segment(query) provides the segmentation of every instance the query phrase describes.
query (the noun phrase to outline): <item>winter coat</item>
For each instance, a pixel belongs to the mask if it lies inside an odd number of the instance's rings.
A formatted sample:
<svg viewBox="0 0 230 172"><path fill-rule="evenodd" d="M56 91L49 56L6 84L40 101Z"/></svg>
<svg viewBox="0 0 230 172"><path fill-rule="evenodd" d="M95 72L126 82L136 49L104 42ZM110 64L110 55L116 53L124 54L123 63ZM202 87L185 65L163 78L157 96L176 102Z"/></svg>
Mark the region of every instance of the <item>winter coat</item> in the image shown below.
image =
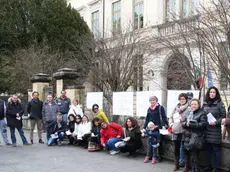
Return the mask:
<svg viewBox="0 0 230 172"><path fill-rule="evenodd" d="M229 111L227 116L225 120L225 125L228 135L227 139L230 141L230 111Z"/></svg>
<svg viewBox="0 0 230 172"><path fill-rule="evenodd" d="M222 119L226 117L226 113L225 106L222 101L217 101L217 100L210 104L208 102L204 102L203 107L204 112L205 110L206 116L209 112L210 113L216 118L216 125L212 126L208 124L207 123L206 137L205 135L206 141L207 142L209 143L220 144L222 139L221 130L221 123Z"/></svg>
<svg viewBox="0 0 230 172"><path fill-rule="evenodd" d="M93 126L91 130L91 134L92 132L94 136L97 136L97 140L100 140L100 131L101 127L99 126Z"/></svg>
<svg viewBox="0 0 230 172"><path fill-rule="evenodd" d="M99 110L95 115L94 113L93 118L97 118L101 119L101 123L104 122L109 123L109 121L107 117L103 111L101 110Z"/></svg>
<svg viewBox="0 0 230 172"><path fill-rule="evenodd" d="M136 149L137 149L141 148L142 144L141 135L140 127L139 126L135 126L133 129L129 130L130 129L125 129L124 134L125 132L125 137L130 137L130 140L128 141L127 142L128 145L132 145L136 147Z"/></svg>
<svg viewBox="0 0 230 172"><path fill-rule="evenodd" d="M59 112L59 108L57 104L55 102L51 102L51 105L49 105L49 101L48 103L47 101L43 103L42 113L43 119L43 121L48 122L56 121L57 117L57 113Z"/></svg>
<svg viewBox="0 0 230 172"><path fill-rule="evenodd" d="M73 121L69 121L71 120L69 119L71 115L68 117L69 122L68 125L68 130L72 133L73 133L75 129L76 119L74 115L72 115L74 119Z"/></svg>
<svg viewBox="0 0 230 172"><path fill-rule="evenodd" d="M6 110L6 106L4 101L0 99L0 120L3 120L5 117Z"/></svg>
<svg viewBox="0 0 230 172"><path fill-rule="evenodd" d="M71 105L68 113L68 117L70 114L76 115L74 116L79 115L80 115L82 118L84 114L81 106L79 105L76 106L72 105Z"/></svg>
<svg viewBox="0 0 230 172"><path fill-rule="evenodd" d="M71 103L70 99L66 97L64 99L60 97L56 100L56 102L59 107L61 115L62 114L68 114L70 105L71 105Z"/></svg>
<svg viewBox="0 0 230 172"><path fill-rule="evenodd" d="M195 133L202 137L204 137L205 133L205 131L207 123L207 116L205 112L201 109L200 109L193 111L193 115L192 122L189 123L189 126L187 126L187 123L188 119L186 118L184 122L182 124L183 128L187 129L186 130L184 134L184 142L185 148L189 143L189 141L191 137L192 132L193 133Z"/></svg>
<svg viewBox="0 0 230 172"><path fill-rule="evenodd" d="M27 107L27 111L29 115L30 113L30 119L42 119L42 112L43 102L38 99L33 99L28 103Z"/></svg>
<svg viewBox="0 0 230 172"><path fill-rule="evenodd" d="M123 134L123 131L120 125L116 123L109 123L111 124L107 124L106 128L101 128L100 133L101 139L101 143L102 145L106 143L110 138L115 138L113 137L121 136L122 138Z"/></svg>
<svg viewBox="0 0 230 172"><path fill-rule="evenodd" d="M18 129L22 128L23 124L22 123L22 117L24 112L24 108L23 105L22 105L20 100L18 99L19 100L15 103L10 99L9 98L6 111L7 125L10 127L14 127ZM17 117L16 116L17 112L21 118L19 120L15 118Z"/></svg>
<svg viewBox="0 0 230 172"><path fill-rule="evenodd" d="M144 129L146 129L148 124L151 121L152 122L160 128L158 129L162 129L163 126L168 126L168 122L164 107L160 105L157 105L154 110L150 108L147 110L147 114L146 119L144 125ZM162 116L160 118L160 114ZM161 122L161 118L162 117L162 120Z"/></svg>
<svg viewBox="0 0 230 172"><path fill-rule="evenodd" d="M58 134L62 132L64 132L64 134L67 128L67 126L65 122L64 121L60 121L61 126L59 129L58 125L58 121L54 121L50 123L47 127L49 131L49 133L53 134L57 132Z"/></svg>
<svg viewBox="0 0 230 172"><path fill-rule="evenodd" d="M90 134L91 132L91 122L87 122L85 123L81 123L79 127L79 129L77 135L78 137L82 137L86 134Z"/></svg>
<svg viewBox="0 0 230 172"><path fill-rule="evenodd" d="M191 109L192 108L190 108L188 103L184 104L186 105L182 105L178 104L174 109L171 115L170 114L169 122L169 126L172 127L173 134L172 136L172 140L178 140L182 139L179 135L183 133L184 133L184 128L183 130L182 124L185 120L188 114ZM176 119L176 114L179 114L179 119ZM177 130L176 132L173 130Z"/></svg>
<svg viewBox="0 0 230 172"><path fill-rule="evenodd" d="M153 131L152 131L147 128L145 131L145 133L148 137L148 144L151 145L155 145L159 143L160 143L160 134L159 129L156 125L156 129L155 127Z"/></svg>

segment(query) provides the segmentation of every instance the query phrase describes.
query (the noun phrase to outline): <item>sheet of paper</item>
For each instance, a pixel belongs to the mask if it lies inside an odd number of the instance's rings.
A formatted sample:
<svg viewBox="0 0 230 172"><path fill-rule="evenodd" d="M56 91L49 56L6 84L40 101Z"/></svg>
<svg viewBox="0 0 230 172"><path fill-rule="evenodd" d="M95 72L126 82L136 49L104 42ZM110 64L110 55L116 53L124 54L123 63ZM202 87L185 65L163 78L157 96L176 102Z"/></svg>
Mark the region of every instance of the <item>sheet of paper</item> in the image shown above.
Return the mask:
<svg viewBox="0 0 230 172"><path fill-rule="evenodd" d="M66 130L66 135L71 135L72 133L68 130L67 132Z"/></svg>
<svg viewBox="0 0 230 172"><path fill-rule="evenodd" d="M208 120L209 124L211 122L216 122L216 118L210 113L208 114L207 115Z"/></svg>
<svg viewBox="0 0 230 172"><path fill-rule="evenodd" d="M17 120L21 120L21 117L16 117Z"/></svg>
<svg viewBox="0 0 230 172"><path fill-rule="evenodd" d="M51 135L52 140L53 139L57 139L58 137L58 135L52 134Z"/></svg>
<svg viewBox="0 0 230 172"><path fill-rule="evenodd" d="M180 122L180 116L178 112L177 112L173 114L173 119L174 123L176 123Z"/></svg>
<svg viewBox="0 0 230 172"><path fill-rule="evenodd" d="M168 130L164 129L160 129L159 132L160 130L160 134L165 135L169 135L169 134Z"/></svg>

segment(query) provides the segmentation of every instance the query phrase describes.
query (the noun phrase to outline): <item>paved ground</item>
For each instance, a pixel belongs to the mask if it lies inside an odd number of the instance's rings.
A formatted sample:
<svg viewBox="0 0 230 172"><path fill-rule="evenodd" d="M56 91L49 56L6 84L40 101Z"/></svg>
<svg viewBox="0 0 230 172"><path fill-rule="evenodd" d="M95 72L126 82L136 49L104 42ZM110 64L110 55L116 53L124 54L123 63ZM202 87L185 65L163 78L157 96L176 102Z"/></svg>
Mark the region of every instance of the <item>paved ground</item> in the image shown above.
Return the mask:
<svg viewBox="0 0 230 172"><path fill-rule="evenodd" d="M124 171L139 172L141 171L146 172L156 171L154 172L171 172L174 165L170 162L165 161L161 163L153 164L149 163L147 164L143 163L143 156L139 156L134 158L128 158L126 154L114 155L110 155L106 152L89 152L85 149L80 147L64 145L60 147L56 146L50 147L36 143L31 146L22 146L21 139L19 143L19 138L17 135L18 141L18 145L16 148L9 146L4 146L4 145L0 147L0 171L3 172L63 172L67 171L88 172L120 172ZM28 133L25 134L28 136Z"/></svg>

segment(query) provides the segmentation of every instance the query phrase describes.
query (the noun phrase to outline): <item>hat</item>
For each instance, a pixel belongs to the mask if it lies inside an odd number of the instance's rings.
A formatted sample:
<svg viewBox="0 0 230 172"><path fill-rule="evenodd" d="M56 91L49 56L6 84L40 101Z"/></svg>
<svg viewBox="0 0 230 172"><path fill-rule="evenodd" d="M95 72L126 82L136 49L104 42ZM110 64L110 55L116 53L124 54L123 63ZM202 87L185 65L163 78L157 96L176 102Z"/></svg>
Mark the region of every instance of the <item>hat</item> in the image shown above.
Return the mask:
<svg viewBox="0 0 230 172"><path fill-rule="evenodd" d="M155 101L158 102L158 98L155 96L150 96L149 98L149 102L151 99L157 100Z"/></svg>

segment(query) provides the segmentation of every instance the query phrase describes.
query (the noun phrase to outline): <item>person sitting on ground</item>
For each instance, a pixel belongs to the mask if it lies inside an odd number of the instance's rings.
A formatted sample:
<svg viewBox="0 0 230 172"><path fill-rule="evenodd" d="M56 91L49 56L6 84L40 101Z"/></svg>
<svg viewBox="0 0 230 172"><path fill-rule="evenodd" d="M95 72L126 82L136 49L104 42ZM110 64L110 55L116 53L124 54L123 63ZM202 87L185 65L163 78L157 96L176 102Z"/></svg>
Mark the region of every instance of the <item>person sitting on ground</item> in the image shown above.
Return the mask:
<svg viewBox="0 0 230 172"><path fill-rule="evenodd" d="M74 133L73 131L72 136L74 139L74 145L78 145L77 138L77 137L81 123L82 123L82 117L80 115L76 115L76 121L74 129Z"/></svg>
<svg viewBox="0 0 230 172"><path fill-rule="evenodd" d="M88 144L89 138L91 134L91 123L86 115L85 114L82 118L82 122L79 126L79 128L77 136L77 140L78 144L79 144L85 147L86 149L88 146Z"/></svg>
<svg viewBox="0 0 230 172"><path fill-rule="evenodd" d="M101 123L104 122L109 123L109 121L107 117L103 111L104 110L99 110L99 105L95 104L92 106L92 110L94 113L93 118L100 118L101 119Z"/></svg>
<svg viewBox="0 0 230 172"><path fill-rule="evenodd" d="M112 122L114 123L109 123L103 122L101 125L100 135L101 137L101 144L104 148L108 148L110 150L110 154L113 155L119 153L119 148L116 147L115 144L122 141L123 132L122 128L119 124Z"/></svg>
<svg viewBox="0 0 230 172"><path fill-rule="evenodd" d="M88 147L88 151L97 151L101 149L100 138L100 131L101 127L100 120L99 118L94 118L92 121L91 138L90 136Z"/></svg>
<svg viewBox="0 0 230 172"><path fill-rule="evenodd" d="M130 117L126 119L126 121L124 125L125 130L124 131L125 138L123 139L125 142L126 143L122 145L124 146L119 146L121 152L126 153L124 152L129 152L130 155L134 155L132 154L136 152L136 151L142 147L141 134L140 128L137 123L137 120L132 117Z"/></svg>
<svg viewBox="0 0 230 172"><path fill-rule="evenodd" d="M50 140L49 138L47 145L48 143L48 146L52 146L54 143L58 143L59 147L61 145L61 141L64 139L67 126L66 125L65 121L63 119L62 114L58 113L57 116L57 120L53 122L47 126L49 131L51 134Z"/></svg>
<svg viewBox="0 0 230 172"><path fill-rule="evenodd" d="M83 111L83 110L80 104L79 103L78 99L75 98L72 102L72 105L70 105L70 110L69 108L68 117L70 114L74 114L76 117L76 115L80 115L82 118L84 114Z"/></svg>
<svg viewBox="0 0 230 172"><path fill-rule="evenodd" d="M144 164L145 163L149 162L149 157L152 157L152 162L154 165L157 161L157 150L159 149L157 149L160 145L160 135L158 126L156 126L153 122L149 122L147 126L148 126L147 129L143 130L142 134L143 138L146 134L148 137L148 150L147 155L144 160Z"/></svg>
<svg viewBox="0 0 230 172"><path fill-rule="evenodd" d="M73 133L75 130L76 118L74 114L69 114L68 118L69 124L68 125L68 129L69 133L70 133L72 134L68 135L69 143L69 145L73 145L74 141Z"/></svg>

